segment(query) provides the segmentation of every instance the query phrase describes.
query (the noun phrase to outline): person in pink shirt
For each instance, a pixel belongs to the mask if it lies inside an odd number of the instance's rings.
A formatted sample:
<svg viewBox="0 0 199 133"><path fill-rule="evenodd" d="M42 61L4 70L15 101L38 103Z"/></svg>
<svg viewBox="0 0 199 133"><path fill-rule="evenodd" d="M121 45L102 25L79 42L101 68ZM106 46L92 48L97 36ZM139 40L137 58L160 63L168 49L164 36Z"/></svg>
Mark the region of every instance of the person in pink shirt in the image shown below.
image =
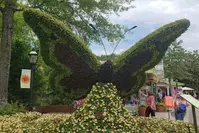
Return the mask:
<svg viewBox="0 0 199 133"><path fill-rule="evenodd" d="M151 114L151 117L155 117L155 113L156 107L155 102L155 98L154 94L150 91L149 90L148 95L146 95L142 93L140 94L142 95L146 97L147 97L147 106L145 114L146 117L149 117Z"/></svg>

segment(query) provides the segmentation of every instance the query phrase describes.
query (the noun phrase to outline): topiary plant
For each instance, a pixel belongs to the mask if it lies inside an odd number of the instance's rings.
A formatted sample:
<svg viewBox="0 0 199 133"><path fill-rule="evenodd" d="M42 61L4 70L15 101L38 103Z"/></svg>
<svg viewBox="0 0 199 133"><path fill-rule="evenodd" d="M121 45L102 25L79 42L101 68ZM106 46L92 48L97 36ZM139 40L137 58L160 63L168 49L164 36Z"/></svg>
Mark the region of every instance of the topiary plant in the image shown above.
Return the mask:
<svg viewBox="0 0 199 133"><path fill-rule="evenodd" d="M120 95L125 96L130 94L134 91L139 89L145 81L145 72L153 67L161 60L170 44L178 37L187 30L190 24L189 20L185 19L178 20L162 27L142 39L129 49L121 55L117 57L114 61L107 61L103 64L100 64L100 62L97 58L88 48L86 44L76 36L74 35L72 31L68 28L61 22L49 15L38 10L32 9L26 9L24 12L24 18L27 24L31 27L38 37L40 41L41 47L41 54L46 64L53 68L52 72L49 79L51 88L60 89L65 89L66 92L69 92L74 89L81 88L82 93L79 98L85 97L91 89L91 86L97 82L107 83L110 82L117 86L118 90L119 88Z"/></svg>
<svg viewBox="0 0 199 133"><path fill-rule="evenodd" d="M128 111L127 111L122 103L122 99L118 96L116 86L115 86L111 83L104 84L102 83L97 83L97 84L93 86L91 91L88 95L85 102L82 107L80 107L77 111L73 113L69 119L64 124L60 126L60 130L64 132L74 132L72 133L79 132L77 133L82 132L82 133L89 132L124 132L134 131L134 132L139 130L138 127L137 127L133 129L131 128L136 124L129 120L130 119Z"/></svg>

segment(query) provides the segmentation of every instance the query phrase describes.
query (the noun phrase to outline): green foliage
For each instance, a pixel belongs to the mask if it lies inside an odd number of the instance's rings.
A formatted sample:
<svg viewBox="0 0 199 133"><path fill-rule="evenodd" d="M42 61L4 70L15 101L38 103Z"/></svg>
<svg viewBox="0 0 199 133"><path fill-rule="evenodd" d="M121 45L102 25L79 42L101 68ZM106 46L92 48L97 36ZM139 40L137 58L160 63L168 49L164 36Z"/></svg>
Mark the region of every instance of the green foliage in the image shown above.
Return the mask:
<svg viewBox="0 0 199 133"><path fill-rule="evenodd" d="M165 112L167 109L166 105L162 102L158 102L157 101L156 106L163 107L164 107Z"/></svg>
<svg viewBox="0 0 199 133"><path fill-rule="evenodd" d="M12 47L12 51L10 71L9 80L8 96L8 100L9 102L14 101L12 102L18 101L21 103L27 104L29 101L29 90L27 89L20 89L20 83L21 69L29 69L30 67L29 59L28 55L31 50L30 45L22 41L17 40L13 43Z"/></svg>
<svg viewBox="0 0 199 133"><path fill-rule="evenodd" d="M110 41L112 41L116 40L122 36L122 31L124 27L117 24L112 24L107 17L107 15L113 14L117 14L119 12L125 11L132 8L133 7L132 5L134 0L130 0L126 1L120 0L97 1L93 0L82 0L71 2L73 1L65 0L61 1L57 0L27 0L28 3L30 7L37 8L42 11L44 11L63 21L65 25L66 25L71 29L83 40L87 43L94 41L99 42L100 42L99 38L99 34L105 37ZM93 30L89 25L90 21L91 22L97 27L99 33L98 34L94 34Z"/></svg>
<svg viewBox="0 0 199 133"><path fill-rule="evenodd" d="M188 70L191 69L186 66L187 60L185 60L187 56L186 50L182 48L181 44L184 42L181 40L179 41L174 41L169 48L164 57L163 60L164 63L165 77L168 78L176 80L176 79L178 80L187 79L189 76Z"/></svg>
<svg viewBox="0 0 199 133"><path fill-rule="evenodd" d="M114 54L112 54L107 56L105 55L98 56L98 59L101 61L114 60L114 58L118 55Z"/></svg>
<svg viewBox="0 0 199 133"><path fill-rule="evenodd" d="M25 112L25 107L21 104L17 103L19 102L14 102L16 103L13 103L5 105L1 105L0 108L0 115L11 115L22 112Z"/></svg>
<svg viewBox="0 0 199 133"><path fill-rule="evenodd" d="M29 104L30 94L30 90L28 89L20 89L20 83L21 69L30 69L29 55L28 55L31 50L31 46L22 39L19 40L17 39L16 38L12 46L12 50L11 63L9 79L8 100L9 102L14 101L12 102L18 101L26 105ZM45 91L48 87L48 73L46 73L48 68L43 62L40 55L39 54L38 61L36 67L34 84L33 89L33 97L36 105L40 104L40 98L43 98Z"/></svg>
<svg viewBox="0 0 199 133"><path fill-rule="evenodd" d="M14 27L13 38L13 42L17 41L15 40L22 41L27 44L32 45L33 45L33 44L35 41L34 34L30 27L26 24L23 17L23 13L21 12L16 12L14 15Z"/></svg>
<svg viewBox="0 0 199 133"><path fill-rule="evenodd" d="M40 95L44 96L39 98L41 99L38 99L38 101L40 104L41 105L72 105L72 104L74 101L75 100L83 98L88 94L88 88L87 90L83 89L72 89L71 92L66 92L65 90L61 89L50 89L49 87L48 91L45 92L45 94L40 94Z"/></svg>
<svg viewBox="0 0 199 133"><path fill-rule="evenodd" d="M199 82L198 78L199 74L199 51L195 50L197 51L190 52L186 52L186 56L185 57L186 63L185 65L188 70L186 71L190 74L187 77L182 80L184 84L185 82L186 86L188 86L194 89L198 92L199 92Z"/></svg>
<svg viewBox="0 0 199 133"><path fill-rule="evenodd" d="M144 104L140 104L139 107L141 108L145 108L148 107Z"/></svg>
<svg viewBox="0 0 199 133"><path fill-rule="evenodd" d="M179 41L174 41L170 47L169 48L164 58L163 57L164 64L165 76L168 78L180 81L184 83L185 83L185 85L195 89L197 91L199 91L197 88L199 87L199 81L197 77L199 76L199 70L198 72L199 64L199 52L197 51L195 51L191 52L184 49L181 45L184 42L181 40Z"/></svg>

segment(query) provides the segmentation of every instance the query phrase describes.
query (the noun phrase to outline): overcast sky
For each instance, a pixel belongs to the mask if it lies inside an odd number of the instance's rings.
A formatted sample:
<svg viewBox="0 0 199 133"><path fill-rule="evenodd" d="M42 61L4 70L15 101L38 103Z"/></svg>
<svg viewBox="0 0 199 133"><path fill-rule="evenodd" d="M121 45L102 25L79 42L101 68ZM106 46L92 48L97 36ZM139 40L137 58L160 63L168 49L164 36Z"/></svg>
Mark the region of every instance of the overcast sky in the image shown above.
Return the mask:
<svg viewBox="0 0 199 133"><path fill-rule="evenodd" d="M137 0L134 2L135 6L137 7L126 12L122 12L119 17L115 15L111 16L110 19L112 22L127 26L130 28L136 25L137 26L139 26L131 32L127 34L125 39L120 43L116 51L117 55L118 54L126 50L132 46L138 41L145 36L163 25L174 21L178 19L185 18L189 19L191 23L191 25L188 30L182 36L177 39L179 40L183 40L184 43L182 45L185 49L190 50L195 50L195 49L199 50L199 0ZM93 52L94 53L98 55L104 54L104 51L102 47L98 45L91 45L90 47ZM112 52L114 47L109 45L106 45L106 46L108 53Z"/></svg>

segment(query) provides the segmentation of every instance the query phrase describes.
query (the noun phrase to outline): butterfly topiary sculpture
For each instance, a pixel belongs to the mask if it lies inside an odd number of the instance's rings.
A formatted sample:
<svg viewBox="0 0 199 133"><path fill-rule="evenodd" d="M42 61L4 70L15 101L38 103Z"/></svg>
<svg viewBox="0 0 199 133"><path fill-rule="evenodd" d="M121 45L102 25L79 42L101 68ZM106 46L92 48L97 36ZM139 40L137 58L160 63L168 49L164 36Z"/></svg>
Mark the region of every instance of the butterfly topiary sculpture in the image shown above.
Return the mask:
<svg viewBox="0 0 199 133"><path fill-rule="evenodd" d="M170 44L183 33L187 30L190 25L189 20L185 19L178 20L162 27L153 32L142 39L118 57L113 61L106 61L105 63L101 64L97 58L91 51L85 43L80 39L67 27L63 23L49 15L38 10L32 9L26 9L24 12L24 19L26 23L30 26L38 37L40 41L41 49L41 54L46 64L50 66L53 70L50 75L49 79L50 83L50 87L56 89L65 89L66 92L69 92L73 90L82 91L86 91L81 95L77 95L77 98L84 97L90 90L91 86L98 82L107 83L107 82L115 84L117 86L118 90L122 96L128 95L135 90L140 88L143 84L145 80L145 72L155 66L159 62L160 62Z"/></svg>

